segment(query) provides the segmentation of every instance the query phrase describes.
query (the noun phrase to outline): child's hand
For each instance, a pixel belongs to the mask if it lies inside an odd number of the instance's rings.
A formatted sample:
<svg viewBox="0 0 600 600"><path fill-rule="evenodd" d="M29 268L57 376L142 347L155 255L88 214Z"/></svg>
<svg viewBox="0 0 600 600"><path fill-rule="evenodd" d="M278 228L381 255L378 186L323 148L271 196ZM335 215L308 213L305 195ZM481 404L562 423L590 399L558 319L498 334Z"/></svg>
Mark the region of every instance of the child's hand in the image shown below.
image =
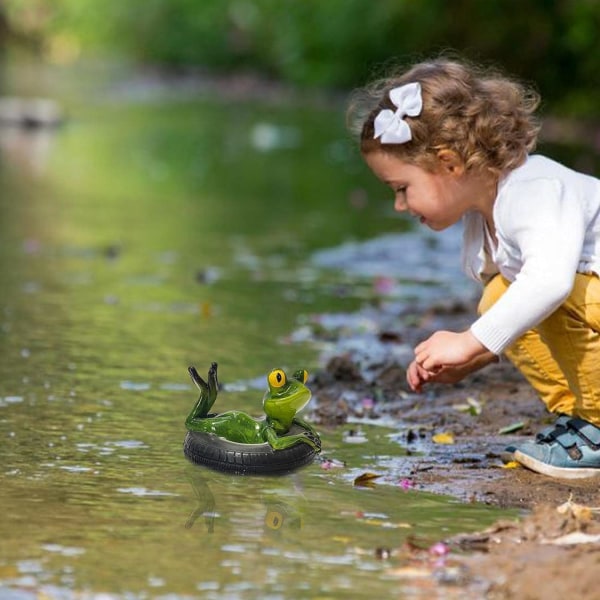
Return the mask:
<svg viewBox="0 0 600 600"><path fill-rule="evenodd" d="M470 330L460 333L445 331L438 331L421 343L415 349L415 360L418 366L431 373L435 373L444 367L457 367L466 365L478 357L490 352L473 335Z"/></svg>
<svg viewBox="0 0 600 600"><path fill-rule="evenodd" d="M410 387L414 392L421 393L423 385L427 383L437 383L452 384L458 382L471 372L480 367L471 363L458 367L451 366L442 368L434 372L427 371L421 367L414 360L409 366L407 370L407 381Z"/></svg>
<svg viewBox="0 0 600 600"><path fill-rule="evenodd" d="M413 391L420 393L424 384L429 383L456 383L469 374L492 362L496 362L499 358L479 343L469 331L462 333L454 333L446 331L439 331L417 346L415 350L416 359L409 366L407 370L407 382Z"/></svg>

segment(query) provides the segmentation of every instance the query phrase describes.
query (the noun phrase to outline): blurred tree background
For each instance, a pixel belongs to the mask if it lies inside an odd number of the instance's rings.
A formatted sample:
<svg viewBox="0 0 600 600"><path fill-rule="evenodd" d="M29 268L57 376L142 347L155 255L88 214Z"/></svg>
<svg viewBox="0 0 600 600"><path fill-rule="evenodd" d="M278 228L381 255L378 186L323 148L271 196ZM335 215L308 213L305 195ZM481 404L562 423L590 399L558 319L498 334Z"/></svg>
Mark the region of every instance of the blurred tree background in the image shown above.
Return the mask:
<svg viewBox="0 0 600 600"><path fill-rule="evenodd" d="M390 59L409 61L450 49L477 61L498 65L510 73L536 83L544 96L546 110L567 115L592 118L598 115L600 104L600 35L600 0L101 0L0 0L0 38L3 52L24 47L55 63L68 63L84 56L105 56L173 69L201 67L221 74L248 71L298 86L346 89L362 84Z"/></svg>

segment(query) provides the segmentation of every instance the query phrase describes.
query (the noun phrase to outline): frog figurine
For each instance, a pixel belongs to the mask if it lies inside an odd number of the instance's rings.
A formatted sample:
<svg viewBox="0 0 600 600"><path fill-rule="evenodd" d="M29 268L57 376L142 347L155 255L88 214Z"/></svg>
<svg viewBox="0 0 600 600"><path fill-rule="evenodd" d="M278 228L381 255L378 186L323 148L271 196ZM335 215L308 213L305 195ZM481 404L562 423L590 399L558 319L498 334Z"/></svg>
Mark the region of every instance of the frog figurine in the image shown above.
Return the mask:
<svg viewBox="0 0 600 600"><path fill-rule="evenodd" d="M290 379L281 368L272 369L267 378L269 388L263 396L263 407L266 417L256 419L241 411L234 410L216 414L210 412L218 394L217 363L212 363L208 373L208 382L204 381L193 366L188 369L192 379L200 391L200 396L185 422L188 431L213 434L231 442L243 444L262 444L267 442L274 452L287 449L300 443L308 444L312 448L312 452L319 452L321 448L320 436L311 425L297 416L298 412L304 408L311 398L311 392L305 384L309 375L305 369L296 370ZM300 433L290 433L292 429Z"/></svg>

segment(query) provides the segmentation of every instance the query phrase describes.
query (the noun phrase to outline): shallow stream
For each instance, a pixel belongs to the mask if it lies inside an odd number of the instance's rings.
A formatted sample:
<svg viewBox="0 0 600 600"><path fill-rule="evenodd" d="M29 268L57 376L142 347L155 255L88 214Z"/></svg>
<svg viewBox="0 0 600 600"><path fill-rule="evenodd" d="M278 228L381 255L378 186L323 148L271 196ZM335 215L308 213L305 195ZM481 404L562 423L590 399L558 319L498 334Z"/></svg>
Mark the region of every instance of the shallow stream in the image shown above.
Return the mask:
<svg viewBox="0 0 600 600"><path fill-rule="evenodd" d="M466 282L444 274L458 247L453 233L438 244L393 215L390 196L364 170L345 136L342 107L290 100L279 104L212 98L201 89L176 94L171 84L131 81L113 73L47 73L23 67L8 93L49 95L59 101L67 120L55 131L2 127L0 139L0 432L3 459L0 473L0 597L18 600L38 598L340 598L433 597L420 578L399 578L382 550L400 547L409 536L426 547L452 533L482 528L500 515L498 510L409 489L403 484L402 449L392 427L362 426L369 444L346 443L343 430L322 432L324 451L347 467L326 469L318 462L294 474L276 478L246 478L210 472L187 463L182 454L183 422L197 395L186 372L191 363L202 373L216 360L225 388L218 398L219 408L239 408L258 415L266 375L272 367L318 369L320 348L293 334L310 315L357 311L376 285L393 289L396 301L463 293ZM382 254L398 252L398 271L378 273L375 266ZM375 470L384 475L373 487L352 485L358 474ZM338 265L336 256L357 250L366 263L352 259L353 269Z"/></svg>

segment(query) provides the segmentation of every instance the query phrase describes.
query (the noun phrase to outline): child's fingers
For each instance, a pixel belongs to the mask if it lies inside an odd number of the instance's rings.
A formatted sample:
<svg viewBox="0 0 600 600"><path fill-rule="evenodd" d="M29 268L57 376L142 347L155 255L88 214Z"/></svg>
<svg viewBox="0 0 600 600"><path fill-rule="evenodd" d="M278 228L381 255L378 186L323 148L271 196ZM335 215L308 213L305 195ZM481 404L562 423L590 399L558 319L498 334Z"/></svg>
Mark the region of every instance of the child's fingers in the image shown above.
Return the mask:
<svg viewBox="0 0 600 600"><path fill-rule="evenodd" d="M429 358L429 356L427 352L423 350L419 350L418 347L415 350L415 361L418 365L422 367L424 366L424 362Z"/></svg>
<svg viewBox="0 0 600 600"><path fill-rule="evenodd" d="M415 363L411 363L408 368L406 372L406 376L407 382L411 390L417 392L419 391L419 381L415 373Z"/></svg>
<svg viewBox="0 0 600 600"><path fill-rule="evenodd" d="M429 352L419 352L415 357L415 361L420 368L425 371L429 373L435 373L441 369L443 365L439 364L437 360L430 356Z"/></svg>
<svg viewBox="0 0 600 600"><path fill-rule="evenodd" d="M409 366L407 370L407 381L411 389L419 394L422 390L423 385L435 379L436 372L427 370L423 368L414 360Z"/></svg>
<svg viewBox="0 0 600 600"><path fill-rule="evenodd" d="M415 360L418 365L424 370L429 371L436 366L434 361L431 356L431 350L429 340L425 340L416 346L414 350L415 354Z"/></svg>
<svg viewBox="0 0 600 600"><path fill-rule="evenodd" d="M421 392L423 380L419 372L419 368L416 362L412 362L409 366L406 373L407 377L407 381L412 391L419 393Z"/></svg>
<svg viewBox="0 0 600 600"><path fill-rule="evenodd" d="M427 340L425 340L417 345L414 349L415 356L426 351L427 345Z"/></svg>

